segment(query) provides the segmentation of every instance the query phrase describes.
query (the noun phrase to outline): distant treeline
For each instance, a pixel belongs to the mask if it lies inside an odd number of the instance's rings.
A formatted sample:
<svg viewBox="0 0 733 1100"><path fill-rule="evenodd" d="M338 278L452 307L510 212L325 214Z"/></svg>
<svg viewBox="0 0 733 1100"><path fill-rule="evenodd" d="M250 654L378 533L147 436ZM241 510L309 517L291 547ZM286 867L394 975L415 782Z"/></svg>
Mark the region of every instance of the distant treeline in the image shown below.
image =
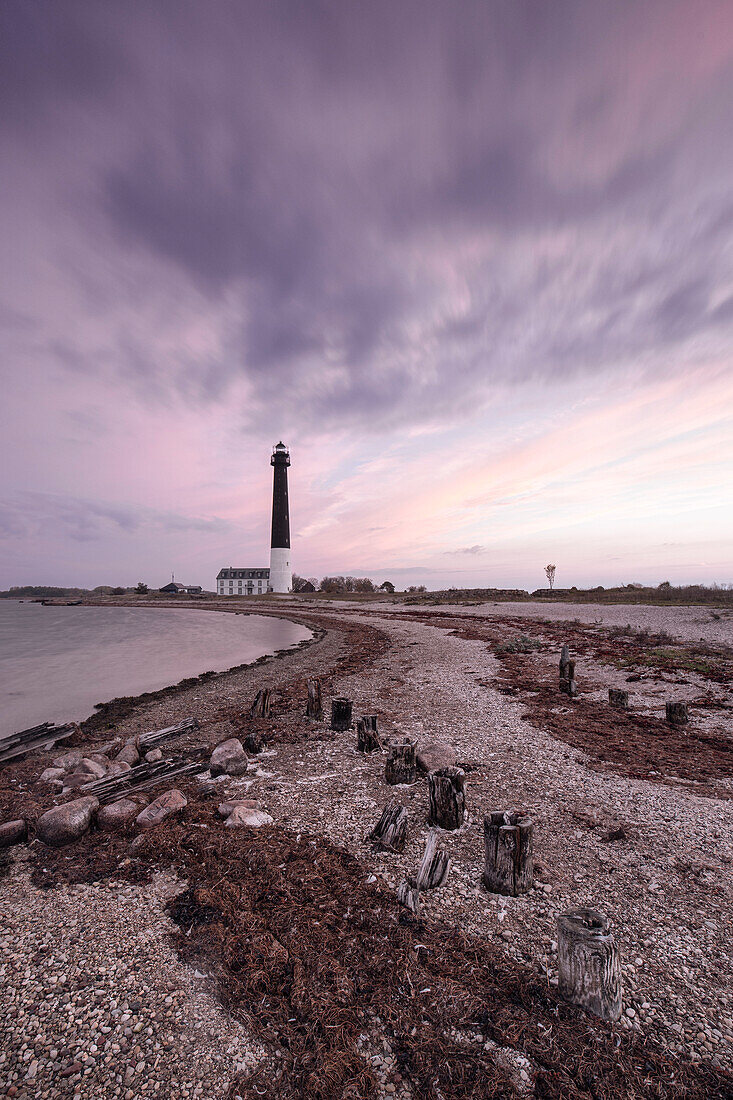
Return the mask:
<svg viewBox="0 0 733 1100"><path fill-rule="evenodd" d="M588 589L571 588L567 589L537 589L530 593L526 590L482 589L451 589L426 593L427 600L451 602L459 599L486 602L539 600L561 602L622 604L707 604L717 606L733 606L733 585L699 585L675 586L668 582L653 587L636 584L607 588L600 586Z"/></svg>
<svg viewBox="0 0 733 1100"><path fill-rule="evenodd" d="M20 599L27 598L47 598L80 597L88 595L121 595L134 590L130 588L105 586L98 586L94 589L57 587L51 586L38 585L34 586L16 586L4 591L0 591L0 598Z"/></svg>

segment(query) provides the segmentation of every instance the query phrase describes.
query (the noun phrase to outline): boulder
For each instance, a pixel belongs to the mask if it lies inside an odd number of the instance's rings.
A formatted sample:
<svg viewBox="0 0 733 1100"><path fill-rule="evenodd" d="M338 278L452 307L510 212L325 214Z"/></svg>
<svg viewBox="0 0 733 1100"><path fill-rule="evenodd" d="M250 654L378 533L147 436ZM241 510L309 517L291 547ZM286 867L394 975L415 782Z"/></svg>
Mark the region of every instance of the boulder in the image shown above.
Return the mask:
<svg viewBox="0 0 733 1100"><path fill-rule="evenodd" d="M84 760L89 760L101 766L106 770L109 766L110 762L109 758L105 754L98 752L89 752L84 758Z"/></svg>
<svg viewBox="0 0 733 1100"><path fill-rule="evenodd" d="M110 765L106 773L106 778L111 778L115 776L123 774L131 770L130 764L124 761L115 760Z"/></svg>
<svg viewBox="0 0 733 1100"><path fill-rule="evenodd" d="M224 774L234 776L242 775L247 771L248 759L241 742L235 738L231 738L217 745L212 754L210 764L210 771L212 778Z"/></svg>
<svg viewBox="0 0 733 1100"><path fill-rule="evenodd" d="M17 819L0 824L0 849L6 848L24 841L27 836L27 825L24 819Z"/></svg>
<svg viewBox="0 0 733 1100"><path fill-rule="evenodd" d="M218 812L222 817L226 817L233 812L234 808L241 807L250 809L254 809L258 807L258 800L250 799L240 799L238 800L231 800L223 802L218 806Z"/></svg>
<svg viewBox="0 0 733 1100"><path fill-rule="evenodd" d="M138 814L136 821L141 828L146 829L154 827L160 824L173 814L184 808L187 804L187 800L183 794L176 789L171 789L155 799Z"/></svg>
<svg viewBox="0 0 733 1100"><path fill-rule="evenodd" d="M105 776L109 762L105 760L104 766L96 760L89 757L84 757L76 770L79 773L83 771L87 772L92 779L101 778Z"/></svg>
<svg viewBox="0 0 733 1100"><path fill-rule="evenodd" d="M145 760L150 763L161 761L163 757L162 751L158 748L154 748L145 753Z"/></svg>
<svg viewBox="0 0 733 1100"><path fill-rule="evenodd" d="M258 827L273 824L273 818L268 814L260 809L237 805L227 817L225 823L225 827Z"/></svg>
<svg viewBox="0 0 733 1100"><path fill-rule="evenodd" d="M53 766L69 771L75 769L77 765L81 763L83 756L82 752L78 750L70 750L53 759Z"/></svg>
<svg viewBox="0 0 733 1100"><path fill-rule="evenodd" d="M36 828L37 837L44 843L53 847L59 847L77 840L89 829L93 814L99 807L99 800L94 796L89 795L51 809L45 812L38 820Z"/></svg>
<svg viewBox="0 0 733 1100"><path fill-rule="evenodd" d="M60 780L64 779L66 773L63 768L52 767L44 770L39 777L39 782L50 783L54 783Z"/></svg>
<svg viewBox="0 0 733 1100"><path fill-rule="evenodd" d="M104 806L97 812L96 820L99 827L106 831L115 831L121 829L140 814L140 804L127 798L123 798L115 802Z"/></svg>
<svg viewBox="0 0 733 1100"><path fill-rule="evenodd" d="M115 757L115 762L127 762L131 767L139 763L140 759L138 750L133 742L127 742Z"/></svg>
<svg viewBox="0 0 733 1100"><path fill-rule="evenodd" d="M456 750L446 743L435 741L425 741L418 744L416 757L417 767L424 771L428 772L456 766L457 756Z"/></svg>

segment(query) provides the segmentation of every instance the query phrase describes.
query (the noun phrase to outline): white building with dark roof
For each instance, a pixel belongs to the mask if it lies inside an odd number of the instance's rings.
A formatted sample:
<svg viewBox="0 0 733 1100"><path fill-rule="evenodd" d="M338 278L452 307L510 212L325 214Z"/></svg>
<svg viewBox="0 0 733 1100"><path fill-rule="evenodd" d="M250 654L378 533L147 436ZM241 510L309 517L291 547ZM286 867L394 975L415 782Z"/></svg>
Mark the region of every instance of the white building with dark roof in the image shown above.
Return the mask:
<svg viewBox="0 0 733 1100"><path fill-rule="evenodd" d="M240 596L264 594L269 590L269 582L270 572L269 568L240 568L231 566L220 570L217 576L217 595L236 595Z"/></svg>

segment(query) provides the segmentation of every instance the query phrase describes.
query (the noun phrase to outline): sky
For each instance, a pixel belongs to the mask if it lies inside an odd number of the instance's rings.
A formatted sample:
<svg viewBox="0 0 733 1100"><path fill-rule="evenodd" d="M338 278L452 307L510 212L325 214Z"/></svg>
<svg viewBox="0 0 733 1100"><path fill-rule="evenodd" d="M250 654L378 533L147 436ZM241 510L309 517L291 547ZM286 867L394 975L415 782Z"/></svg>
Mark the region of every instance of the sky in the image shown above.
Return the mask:
<svg viewBox="0 0 733 1100"><path fill-rule="evenodd" d="M728 0L398 0L124 0L2 0L0 24L0 585L164 584L171 577L211 589L219 567L268 565L272 445L282 438L289 446L293 568L304 576L347 573L431 587L542 587L546 563L556 563L558 587L643 583L733 582L733 7Z"/></svg>

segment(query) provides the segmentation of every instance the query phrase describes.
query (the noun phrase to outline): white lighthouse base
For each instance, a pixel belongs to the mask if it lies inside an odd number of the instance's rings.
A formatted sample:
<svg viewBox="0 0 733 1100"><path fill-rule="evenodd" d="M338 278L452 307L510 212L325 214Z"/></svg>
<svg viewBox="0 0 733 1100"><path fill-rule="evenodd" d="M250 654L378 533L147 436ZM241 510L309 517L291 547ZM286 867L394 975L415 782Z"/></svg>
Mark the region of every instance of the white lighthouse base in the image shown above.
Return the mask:
<svg viewBox="0 0 733 1100"><path fill-rule="evenodd" d="M272 547L271 551L269 585L270 590L276 593L288 593L292 588L292 573L290 559L290 549Z"/></svg>

